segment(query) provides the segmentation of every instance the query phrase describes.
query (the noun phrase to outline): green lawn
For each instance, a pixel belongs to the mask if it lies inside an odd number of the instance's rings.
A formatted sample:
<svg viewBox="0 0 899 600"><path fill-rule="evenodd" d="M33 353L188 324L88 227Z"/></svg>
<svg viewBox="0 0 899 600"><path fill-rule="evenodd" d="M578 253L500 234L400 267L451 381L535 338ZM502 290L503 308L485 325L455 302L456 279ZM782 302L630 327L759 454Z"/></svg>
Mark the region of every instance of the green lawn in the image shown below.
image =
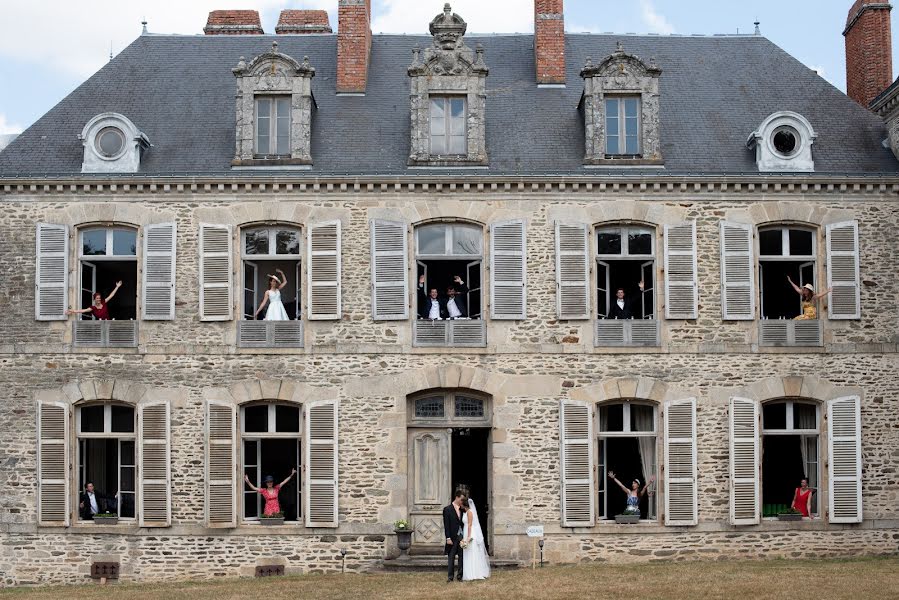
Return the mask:
<svg viewBox="0 0 899 600"><path fill-rule="evenodd" d="M317 575L263 579L248 579L166 584L115 584L102 591L92 587L61 587L0 590L0 598L31 600L84 597L138 600L223 600L251 598L351 599L356 600L383 599L397 600L442 598L516 600L521 598L564 599L625 597L629 600L648 600L662 598L740 599L745 598L780 598L792 600L843 598L855 600L882 600L899 597L899 557L871 559L806 561L798 560L669 563L617 566L599 564L497 572L489 581L446 584L442 573L409 574Z"/></svg>

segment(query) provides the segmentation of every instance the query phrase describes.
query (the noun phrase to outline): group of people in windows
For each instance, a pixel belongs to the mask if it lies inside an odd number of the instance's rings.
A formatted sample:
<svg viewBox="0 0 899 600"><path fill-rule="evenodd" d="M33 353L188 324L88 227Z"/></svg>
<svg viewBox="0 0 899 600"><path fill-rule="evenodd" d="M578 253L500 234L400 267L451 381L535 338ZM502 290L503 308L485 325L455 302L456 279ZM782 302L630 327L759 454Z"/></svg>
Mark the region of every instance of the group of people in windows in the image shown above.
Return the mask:
<svg viewBox="0 0 899 600"><path fill-rule="evenodd" d="M419 318L425 320L445 320L468 319L469 315L466 297L468 288L458 274L453 277L453 283L447 286L445 294L440 294L438 288L434 287L425 292L425 275L421 274L419 278L418 287L418 308L417 313Z"/></svg>

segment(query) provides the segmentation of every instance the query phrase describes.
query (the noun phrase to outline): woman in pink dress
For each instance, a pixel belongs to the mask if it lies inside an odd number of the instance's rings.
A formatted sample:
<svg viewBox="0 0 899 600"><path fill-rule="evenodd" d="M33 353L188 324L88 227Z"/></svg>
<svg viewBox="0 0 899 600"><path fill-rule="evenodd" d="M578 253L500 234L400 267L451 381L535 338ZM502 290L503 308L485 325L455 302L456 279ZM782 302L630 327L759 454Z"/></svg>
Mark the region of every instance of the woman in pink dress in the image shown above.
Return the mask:
<svg viewBox="0 0 899 600"><path fill-rule="evenodd" d="M292 469L291 473L284 480L278 484L274 486L274 478L270 475L266 476L264 480L264 487L256 487L250 481L249 477L245 474L245 480L248 486L254 491L260 494L265 500L265 505L263 511L263 515L269 516L281 513L278 497L281 487L288 483L292 477L296 474L296 469Z"/></svg>

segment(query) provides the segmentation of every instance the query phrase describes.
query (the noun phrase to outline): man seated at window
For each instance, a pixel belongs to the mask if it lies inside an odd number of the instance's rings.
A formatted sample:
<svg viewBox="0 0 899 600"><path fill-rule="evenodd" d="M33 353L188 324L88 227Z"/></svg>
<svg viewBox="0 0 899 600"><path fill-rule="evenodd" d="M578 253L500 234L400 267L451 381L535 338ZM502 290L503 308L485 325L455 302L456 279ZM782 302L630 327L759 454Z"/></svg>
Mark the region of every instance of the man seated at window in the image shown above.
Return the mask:
<svg viewBox="0 0 899 600"><path fill-rule="evenodd" d="M426 294L425 289L425 275L421 275L419 279L418 292L418 315L420 319L434 320L467 318L468 314L467 304L463 294L467 292L467 288L459 275L454 276L455 285L448 286L446 296L440 296L437 287L431 288Z"/></svg>
<svg viewBox="0 0 899 600"><path fill-rule="evenodd" d="M642 312L638 304L639 294L635 294L636 298L628 298L624 288L620 287L616 291L616 301L612 303L606 318L611 319L634 319L636 314L639 319ZM642 293L645 283L641 280L638 284L639 291Z"/></svg>

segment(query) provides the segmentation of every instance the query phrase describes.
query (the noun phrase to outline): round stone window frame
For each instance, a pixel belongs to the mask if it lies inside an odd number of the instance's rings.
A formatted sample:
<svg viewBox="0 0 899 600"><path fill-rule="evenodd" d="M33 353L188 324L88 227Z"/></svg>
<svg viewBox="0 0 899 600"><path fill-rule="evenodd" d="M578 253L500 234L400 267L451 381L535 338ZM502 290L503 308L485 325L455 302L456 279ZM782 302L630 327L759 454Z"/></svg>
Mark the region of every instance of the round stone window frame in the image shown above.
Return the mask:
<svg viewBox="0 0 899 600"><path fill-rule="evenodd" d="M112 163L123 160L131 151L137 151L135 141L145 137L133 122L122 114L109 112L99 114L92 118L84 127L80 136L88 151L98 159L105 162ZM111 129L117 130L122 138L122 146L115 155L108 155L101 150L99 140L102 133Z"/></svg>
<svg viewBox="0 0 899 600"><path fill-rule="evenodd" d="M801 133L797 128L790 124L782 124L774 129L770 135L770 145L774 153L778 156L785 159L789 159L795 156L802 150L804 141ZM794 143L793 148L788 152L781 151L777 146L776 137L782 133L786 133L792 136Z"/></svg>
<svg viewBox="0 0 899 600"><path fill-rule="evenodd" d="M114 125L107 125L97 131L92 140L95 153L102 159L111 161L116 160L122 156L127 150L127 142L125 132L120 128ZM104 151L101 143L101 139L105 134L113 132L118 135L120 140L120 145L117 151L111 154Z"/></svg>

